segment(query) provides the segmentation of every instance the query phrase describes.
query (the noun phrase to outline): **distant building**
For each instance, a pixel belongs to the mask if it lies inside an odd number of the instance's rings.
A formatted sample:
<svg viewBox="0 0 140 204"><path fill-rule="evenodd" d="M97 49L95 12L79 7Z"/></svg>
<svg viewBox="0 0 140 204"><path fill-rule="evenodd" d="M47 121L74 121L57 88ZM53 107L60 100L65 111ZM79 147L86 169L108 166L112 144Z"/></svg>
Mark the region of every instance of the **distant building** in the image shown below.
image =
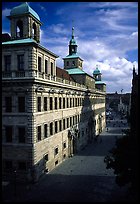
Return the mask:
<svg viewBox="0 0 140 204"><path fill-rule="evenodd" d="M21 180L26 181L27 178L33 181L37 181L42 174L50 171L53 169L67 158L73 155L84 147L93 140L94 136L102 132L106 125L105 108L105 83L96 84L96 79L85 72L82 66L83 61L77 53L77 45L74 36L74 28L72 28L72 37L69 44L69 55L64 58L64 70L56 66L56 60L58 56L40 44L40 28L41 24L40 17L27 3L23 3L18 6L13 8L10 13L9 17L11 25L11 38L2 43L2 131L2 171L4 179L10 179L14 178L14 172L16 171L17 180Z"/></svg>
<svg viewBox="0 0 140 204"><path fill-rule="evenodd" d="M132 137L136 139L137 143L139 141L138 134L139 113L138 110L138 75L135 70L135 67L133 67L133 74L132 85L131 98L131 102L130 117L131 133Z"/></svg>

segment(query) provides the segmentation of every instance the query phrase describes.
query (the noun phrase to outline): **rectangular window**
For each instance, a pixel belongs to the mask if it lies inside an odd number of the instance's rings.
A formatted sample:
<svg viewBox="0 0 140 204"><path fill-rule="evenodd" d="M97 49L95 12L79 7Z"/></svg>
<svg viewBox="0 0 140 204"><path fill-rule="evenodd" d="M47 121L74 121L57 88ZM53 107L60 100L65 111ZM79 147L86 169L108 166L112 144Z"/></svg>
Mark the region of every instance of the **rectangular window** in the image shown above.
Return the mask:
<svg viewBox="0 0 140 204"><path fill-rule="evenodd" d="M53 63L51 61L51 74L53 77Z"/></svg>
<svg viewBox="0 0 140 204"><path fill-rule="evenodd" d="M55 109L57 109L57 97L55 97Z"/></svg>
<svg viewBox="0 0 140 204"><path fill-rule="evenodd" d="M58 153L58 147L56 147L54 151L54 155L57 155Z"/></svg>
<svg viewBox="0 0 140 204"><path fill-rule="evenodd" d="M48 158L48 154L44 155L44 159L46 163L49 159Z"/></svg>
<svg viewBox="0 0 140 204"><path fill-rule="evenodd" d="M41 57L38 57L38 71L41 72Z"/></svg>
<svg viewBox="0 0 140 204"><path fill-rule="evenodd" d="M47 97L44 97L44 111L47 111Z"/></svg>
<svg viewBox="0 0 140 204"><path fill-rule="evenodd" d="M73 100L73 108L75 104L74 103L74 97Z"/></svg>
<svg viewBox="0 0 140 204"><path fill-rule="evenodd" d="M69 108L69 98L67 98L67 108Z"/></svg>
<svg viewBox="0 0 140 204"><path fill-rule="evenodd" d="M54 109L53 108L53 99L54 98L50 97L50 110Z"/></svg>
<svg viewBox="0 0 140 204"><path fill-rule="evenodd" d="M59 124L59 131L62 131L62 121L60 119Z"/></svg>
<svg viewBox="0 0 140 204"><path fill-rule="evenodd" d="M50 125L50 135L53 135L53 122L51 122Z"/></svg>
<svg viewBox="0 0 140 204"><path fill-rule="evenodd" d="M75 117L73 115L73 126L75 123Z"/></svg>
<svg viewBox="0 0 140 204"><path fill-rule="evenodd" d="M41 97L37 97L37 111L40 112L41 112Z"/></svg>
<svg viewBox="0 0 140 204"><path fill-rule="evenodd" d="M65 108L65 98L63 98L63 108Z"/></svg>
<svg viewBox="0 0 140 204"><path fill-rule="evenodd" d="M8 56L4 56L5 67L5 71L8 71L6 72L11 71L11 55L6 55Z"/></svg>
<svg viewBox="0 0 140 204"><path fill-rule="evenodd" d="M19 71L23 71L24 69L24 55L17 55L18 65L18 69Z"/></svg>
<svg viewBox="0 0 140 204"><path fill-rule="evenodd" d="M18 112L25 112L25 97L18 97Z"/></svg>
<svg viewBox="0 0 140 204"><path fill-rule="evenodd" d="M19 170L23 171L27 169L27 166L25 161L22 161L18 162L18 170Z"/></svg>
<svg viewBox="0 0 140 204"><path fill-rule="evenodd" d="M61 99L60 97L59 99L59 109L61 109L62 108Z"/></svg>
<svg viewBox="0 0 140 204"><path fill-rule="evenodd" d="M55 121L55 132L56 134L58 130L57 121Z"/></svg>
<svg viewBox="0 0 140 204"><path fill-rule="evenodd" d="M10 142L11 143L12 142L13 128L12 126L6 126L5 129L5 134L6 142Z"/></svg>
<svg viewBox="0 0 140 204"><path fill-rule="evenodd" d="M5 97L5 112L12 112L12 97Z"/></svg>
<svg viewBox="0 0 140 204"><path fill-rule="evenodd" d="M75 66L75 61L72 61L72 65Z"/></svg>
<svg viewBox="0 0 140 204"><path fill-rule="evenodd" d="M70 109L72 106L72 98L70 98Z"/></svg>
<svg viewBox="0 0 140 204"><path fill-rule="evenodd" d="M65 150L66 146L66 142L63 143L63 147Z"/></svg>
<svg viewBox="0 0 140 204"><path fill-rule="evenodd" d="M25 127L18 127L18 142L21 143L25 143Z"/></svg>
<svg viewBox="0 0 140 204"><path fill-rule="evenodd" d="M37 138L39 142L41 139L41 126L38 126L37 129Z"/></svg>
<svg viewBox="0 0 140 204"><path fill-rule="evenodd" d="M70 128L72 125L72 117L70 117Z"/></svg>
<svg viewBox="0 0 140 204"><path fill-rule="evenodd" d="M63 119L63 131L65 128L65 119Z"/></svg>
<svg viewBox="0 0 140 204"><path fill-rule="evenodd" d="M49 73L48 72L48 62L49 61L45 60L45 74Z"/></svg>
<svg viewBox="0 0 140 204"><path fill-rule="evenodd" d="M69 66L69 61L67 61L67 66Z"/></svg>
<svg viewBox="0 0 140 204"><path fill-rule="evenodd" d="M4 170L8 171L6 170L12 170L13 168L13 162L10 160L5 160L4 163Z"/></svg>
<svg viewBox="0 0 140 204"><path fill-rule="evenodd" d="M67 129L69 126L69 118L67 118Z"/></svg>
<svg viewBox="0 0 140 204"><path fill-rule="evenodd" d="M45 124L44 127L44 138L47 138L47 124Z"/></svg>

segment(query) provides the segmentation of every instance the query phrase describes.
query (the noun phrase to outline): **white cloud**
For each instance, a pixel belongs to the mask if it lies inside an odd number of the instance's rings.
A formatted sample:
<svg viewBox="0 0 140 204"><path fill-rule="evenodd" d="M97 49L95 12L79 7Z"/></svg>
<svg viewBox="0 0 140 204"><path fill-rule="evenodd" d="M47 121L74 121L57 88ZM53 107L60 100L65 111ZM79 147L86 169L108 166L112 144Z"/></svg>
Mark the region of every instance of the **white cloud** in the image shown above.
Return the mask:
<svg viewBox="0 0 140 204"><path fill-rule="evenodd" d="M6 18L5 17L10 15L10 13L11 9L5 8L6 9L2 10L2 18Z"/></svg>

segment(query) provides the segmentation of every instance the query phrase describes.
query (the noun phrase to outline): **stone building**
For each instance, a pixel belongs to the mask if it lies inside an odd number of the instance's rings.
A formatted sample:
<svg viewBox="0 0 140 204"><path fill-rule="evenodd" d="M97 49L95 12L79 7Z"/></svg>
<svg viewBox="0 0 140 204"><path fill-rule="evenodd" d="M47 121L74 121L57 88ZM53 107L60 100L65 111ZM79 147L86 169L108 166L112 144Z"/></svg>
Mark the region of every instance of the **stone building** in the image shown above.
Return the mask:
<svg viewBox="0 0 140 204"><path fill-rule="evenodd" d="M85 147L90 142L92 142L93 138L102 131L106 124L105 118L105 89L101 89L96 88L95 78L86 73L82 67L82 60L77 53L77 45L74 36L74 27L72 30L72 38L69 45L69 55L64 58L64 70L56 66L56 60L58 56L40 44L40 30L41 22L37 13L26 3L22 4L12 9L9 16L11 27L11 39L2 43L2 145L3 179L11 180L16 174L16 179L22 181L31 180L35 182L45 172L49 172L66 159Z"/></svg>

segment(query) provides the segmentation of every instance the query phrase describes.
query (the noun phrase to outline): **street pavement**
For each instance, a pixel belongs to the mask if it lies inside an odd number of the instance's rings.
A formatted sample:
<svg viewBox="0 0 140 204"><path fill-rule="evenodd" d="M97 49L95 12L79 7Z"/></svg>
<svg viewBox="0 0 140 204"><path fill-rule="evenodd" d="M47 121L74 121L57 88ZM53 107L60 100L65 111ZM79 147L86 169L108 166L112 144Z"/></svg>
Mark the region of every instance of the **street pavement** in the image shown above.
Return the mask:
<svg viewBox="0 0 140 204"><path fill-rule="evenodd" d="M10 186L4 187L3 196L3 200L9 202L13 201L16 202L80 202L132 202L133 198L128 191L128 186L120 188L115 182L115 177L112 170L107 170L104 162L104 158L108 153L109 150L115 145L116 137L122 137L122 128L127 128L127 124L123 125L120 121L118 124L122 125L121 127L113 126L113 121L109 121L111 122L107 123L108 131L105 129L100 135L97 141L90 144L84 149L77 154L70 158L69 158L50 172L44 175L40 178L39 182L29 187L23 185L17 186L16 191L16 195L14 195L14 187Z"/></svg>

